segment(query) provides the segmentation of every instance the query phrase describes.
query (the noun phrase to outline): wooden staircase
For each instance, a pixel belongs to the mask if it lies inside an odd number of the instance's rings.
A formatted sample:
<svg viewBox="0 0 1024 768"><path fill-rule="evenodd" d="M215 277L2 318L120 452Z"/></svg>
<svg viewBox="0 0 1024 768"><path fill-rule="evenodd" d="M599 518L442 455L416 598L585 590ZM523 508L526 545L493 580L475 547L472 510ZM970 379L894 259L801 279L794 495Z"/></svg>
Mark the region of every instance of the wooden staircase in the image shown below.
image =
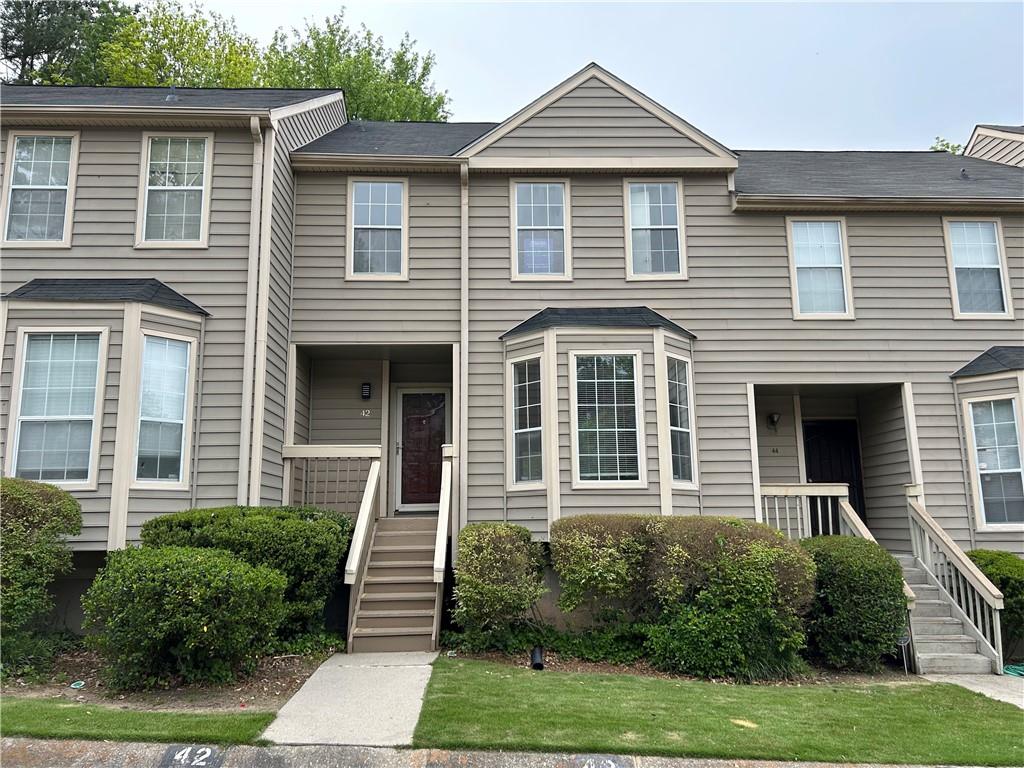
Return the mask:
<svg viewBox="0 0 1024 768"><path fill-rule="evenodd" d="M375 522L363 577L356 586L358 593L352 620L350 652L430 651L436 647L440 612L440 584L434 581L433 568L438 515L412 516L381 518Z"/></svg>

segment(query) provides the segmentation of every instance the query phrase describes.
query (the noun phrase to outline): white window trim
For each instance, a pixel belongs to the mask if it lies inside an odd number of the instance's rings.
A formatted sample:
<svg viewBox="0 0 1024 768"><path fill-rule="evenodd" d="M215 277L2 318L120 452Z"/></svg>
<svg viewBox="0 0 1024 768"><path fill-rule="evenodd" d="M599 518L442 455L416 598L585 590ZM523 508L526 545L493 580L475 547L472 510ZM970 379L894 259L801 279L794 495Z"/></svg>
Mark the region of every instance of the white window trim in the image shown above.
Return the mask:
<svg viewBox="0 0 1024 768"><path fill-rule="evenodd" d="M626 281L688 281L684 195L684 180L680 177L635 177L623 179L623 209ZM633 271L632 232L629 185L638 183L675 183L677 190L677 227L679 246L680 271L676 273L654 274L638 274Z"/></svg>
<svg viewBox="0 0 1024 768"><path fill-rule="evenodd" d="M547 444L547 425L544 418L546 394L545 385L547 374L543 349L531 353L507 358L505 370L505 417L507 426L506 431L506 490L512 492L545 490L547 486L547 452L549 448ZM515 463L514 440L516 432L514 418L514 364L537 359L540 365L541 407L542 476L541 481L519 482L515 480Z"/></svg>
<svg viewBox="0 0 1024 768"><path fill-rule="evenodd" d="M1001 219L997 217L942 216L943 233L954 319L959 320L1014 320L1013 298L1006 255ZM950 228L950 222L984 222L995 223L996 241L999 259L1000 279L1005 310L1001 313L978 313L962 312L960 308L958 288L956 277Z"/></svg>
<svg viewBox="0 0 1024 768"><path fill-rule="evenodd" d="M102 429L109 333L109 326L48 326L44 327L18 327L17 333L12 390L8 422L10 437L5 463L5 476L15 477L21 425L20 409L28 335L63 333L99 334L99 344L97 358L97 374L91 439L88 477L84 480L44 481L50 484L71 491L95 491L98 487L98 468Z"/></svg>
<svg viewBox="0 0 1024 768"><path fill-rule="evenodd" d="M214 145L215 134L211 132L186 132L160 131L158 132L143 132L142 137L136 229L135 249L208 249ZM203 196L200 226L200 238L196 240L145 240L145 225L148 202L148 170L151 142L152 138L206 138L204 165L204 181L202 189Z"/></svg>
<svg viewBox="0 0 1024 768"><path fill-rule="evenodd" d="M0 233L0 243L5 249L60 248L70 248L73 227L74 201L76 188L80 138L80 131L54 130L13 130L9 133L5 156L6 160L3 177L3 193L0 199L0 223L4 229ZM9 213L13 182L13 161L16 139L26 136L68 137L72 138L63 232L61 240L7 240Z"/></svg>
<svg viewBox="0 0 1024 768"><path fill-rule="evenodd" d="M699 483L696 429L696 418L693 382L693 366L692 357L676 352L665 352L666 358L673 358L686 364L688 412L689 418L689 436L691 457L692 479L688 481L675 479L674 474L670 475L672 488L676 490L687 490L691 491L699 489ZM664 417L669 440L667 446L669 452L667 466L672 473L671 437L672 428L668 410L670 404L668 396L668 368L666 359L665 374L666 396Z"/></svg>
<svg viewBox="0 0 1024 768"><path fill-rule="evenodd" d="M409 214L410 206L408 177L368 176L349 176L347 181L346 202L346 230L345 281L409 281ZM353 189L356 182L400 183L402 187L402 210L401 271L397 274L373 274L355 273L354 268L354 198Z"/></svg>
<svg viewBox="0 0 1024 768"><path fill-rule="evenodd" d="M514 177L509 180L511 281L558 282L572 281L572 236L571 213L571 181L567 178L535 177ZM517 205L517 186L521 183L563 184L563 227L535 227L539 229L562 229L564 246L564 274L552 274L520 273L518 267L518 234Z"/></svg>
<svg viewBox="0 0 1024 768"><path fill-rule="evenodd" d="M854 298L852 288L851 265L845 216L787 216L785 220L792 306L792 315L794 320L855 320ZM840 230L840 242L842 260L841 264L844 290L845 311L841 313L821 312L801 312L799 304L799 292L793 233L793 222L817 221L838 222Z"/></svg>
<svg viewBox="0 0 1024 768"><path fill-rule="evenodd" d="M1011 400L1017 427L1018 449L1024 466L1024 415L1021 408L1021 400L1019 394L992 394L961 399L961 405L966 434L971 493L975 514L975 530L981 532L1024 532L1024 523L990 523L986 521L980 483L980 473L977 462L974 426L971 404L978 402L989 402L999 400Z"/></svg>
<svg viewBox="0 0 1024 768"><path fill-rule="evenodd" d="M643 357L641 349L598 349L589 349L569 350L570 416L570 433L572 468L572 489L648 489L646 455L646 432L643 385L644 381ZM630 355L634 357L634 381L639 476L637 480L581 480L579 472L577 377L577 358L594 355L606 356L621 355Z"/></svg>
<svg viewBox="0 0 1024 768"><path fill-rule="evenodd" d="M134 490L168 490L186 491L190 489L192 440L197 357L197 337L147 329L143 329L140 335L138 370L138 388L135 412L135 418L129 489ZM188 369L186 373L186 384L181 456L181 477L177 480L141 479L137 477L138 467L138 455L142 416L141 411L141 401L146 337L162 338L188 343Z"/></svg>

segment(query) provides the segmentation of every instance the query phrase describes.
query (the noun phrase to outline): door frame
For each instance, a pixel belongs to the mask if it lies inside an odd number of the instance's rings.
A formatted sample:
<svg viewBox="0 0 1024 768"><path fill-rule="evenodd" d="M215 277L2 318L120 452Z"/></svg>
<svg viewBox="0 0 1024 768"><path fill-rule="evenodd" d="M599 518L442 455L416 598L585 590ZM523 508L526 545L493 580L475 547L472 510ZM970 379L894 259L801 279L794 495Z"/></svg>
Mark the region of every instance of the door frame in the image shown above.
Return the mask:
<svg viewBox="0 0 1024 768"><path fill-rule="evenodd" d="M402 417L402 395L409 393L443 393L445 397L445 432L443 443L451 443L452 421L452 383L411 383L404 382L391 384L390 401L390 420L387 449L393 460L388 485L389 503L387 509L388 517L397 513L438 512L438 504L400 504L401 492L402 456L398 450L398 446Z"/></svg>

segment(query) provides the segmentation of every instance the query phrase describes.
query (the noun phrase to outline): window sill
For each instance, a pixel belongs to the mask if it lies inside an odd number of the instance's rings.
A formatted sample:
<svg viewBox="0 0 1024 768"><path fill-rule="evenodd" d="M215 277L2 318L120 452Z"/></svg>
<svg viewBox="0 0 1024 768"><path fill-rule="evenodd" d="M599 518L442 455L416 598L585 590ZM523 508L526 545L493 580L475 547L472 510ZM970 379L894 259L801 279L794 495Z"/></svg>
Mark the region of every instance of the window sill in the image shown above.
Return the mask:
<svg viewBox="0 0 1024 768"><path fill-rule="evenodd" d="M137 250L179 249L206 250L209 248L208 241L137 241L134 247Z"/></svg>
<svg viewBox="0 0 1024 768"><path fill-rule="evenodd" d="M634 481L587 481L574 479L571 486L572 490L645 490L649 487L646 480Z"/></svg>
<svg viewBox="0 0 1024 768"><path fill-rule="evenodd" d="M21 249L71 249L71 244L67 241L42 241L38 240L34 241L9 241L5 240L0 242L0 247L6 250Z"/></svg>
<svg viewBox="0 0 1024 768"><path fill-rule="evenodd" d="M817 321L821 320L828 321L852 321L856 319L852 313L796 313L792 316L794 321Z"/></svg>
<svg viewBox="0 0 1024 768"><path fill-rule="evenodd" d="M1024 523L988 524L977 525L976 530L977 533L1015 533L1024 532Z"/></svg>
<svg viewBox="0 0 1024 768"><path fill-rule="evenodd" d="M542 482L536 483L517 483L507 484L506 488L507 492L513 493L518 492L532 492L545 491L547 487L546 483Z"/></svg>
<svg viewBox="0 0 1024 768"><path fill-rule="evenodd" d="M186 482L156 481L133 480L129 486L129 490L150 491L173 491L177 492L190 490L190 485Z"/></svg>
<svg viewBox="0 0 1024 768"><path fill-rule="evenodd" d="M409 275L379 275L375 274L371 275L347 274L344 279L353 282L409 282Z"/></svg>
<svg viewBox="0 0 1024 768"><path fill-rule="evenodd" d="M95 482L84 482L76 481L72 482L64 481L36 481L43 482L69 492L98 491L98 484Z"/></svg>
<svg viewBox="0 0 1024 768"><path fill-rule="evenodd" d="M994 321L1011 321L1015 319L1013 313L972 313L954 312L954 320L964 320L969 321L973 320Z"/></svg>
<svg viewBox="0 0 1024 768"><path fill-rule="evenodd" d="M685 483L673 481L671 485L672 490L676 491L699 492L699 487L697 483L689 482Z"/></svg>
<svg viewBox="0 0 1024 768"><path fill-rule="evenodd" d="M510 282L572 282L574 278L570 275L553 275L542 274L540 275L513 275Z"/></svg>
<svg viewBox="0 0 1024 768"><path fill-rule="evenodd" d="M657 274L647 275L627 274L626 282L648 282L661 281L665 282L674 281L686 281L690 278L684 273L678 274Z"/></svg>

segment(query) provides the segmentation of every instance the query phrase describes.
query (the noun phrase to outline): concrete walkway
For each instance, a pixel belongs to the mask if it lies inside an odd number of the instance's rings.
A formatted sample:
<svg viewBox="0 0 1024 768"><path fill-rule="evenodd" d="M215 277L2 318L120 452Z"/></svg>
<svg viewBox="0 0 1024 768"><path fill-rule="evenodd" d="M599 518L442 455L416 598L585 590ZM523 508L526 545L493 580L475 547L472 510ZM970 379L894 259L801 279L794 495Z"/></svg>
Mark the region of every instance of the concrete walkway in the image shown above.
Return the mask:
<svg viewBox="0 0 1024 768"><path fill-rule="evenodd" d="M1024 709L1024 678L1007 675L981 674L977 675L955 674L957 675L923 675L925 679L934 682L954 684L982 694L990 698L1009 703Z"/></svg>
<svg viewBox="0 0 1024 768"><path fill-rule="evenodd" d="M302 745L307 744L330 745L409 746L420 714L424 693L437 652L400 653L336 654L322 664L291 699L282 707L274 721L263 734L263 738L278 744Z"/></svg>

